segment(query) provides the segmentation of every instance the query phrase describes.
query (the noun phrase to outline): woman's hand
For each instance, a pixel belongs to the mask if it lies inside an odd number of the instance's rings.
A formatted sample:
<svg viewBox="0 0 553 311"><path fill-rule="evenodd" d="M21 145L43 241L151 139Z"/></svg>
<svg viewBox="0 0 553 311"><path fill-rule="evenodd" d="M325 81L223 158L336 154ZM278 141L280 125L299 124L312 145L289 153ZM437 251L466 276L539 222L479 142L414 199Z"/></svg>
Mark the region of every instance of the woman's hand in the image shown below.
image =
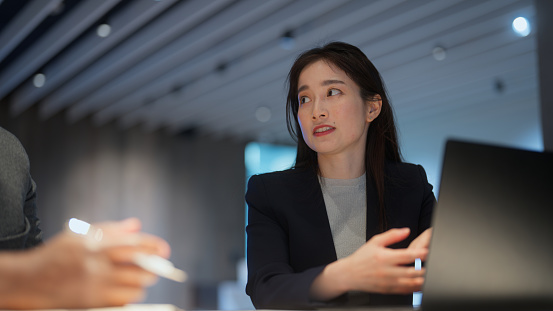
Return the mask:
<svg viewBox="0 0 553 311"><path fill-rule="evenodd" d="M311 288L311 297L316 300L329 300L349 291L360 291L387 294L406 294L420 290L424 282L424 270L417 270L413 267L405 266L414 262L418 258L425 260L428 252L426 248L418 246L424 244L426 238L422 238L410 248L404 249L391 249L386 247L408 238L410 231L407 227L402 229L392 229L381 234L375 236L351 255L328 265L315 280Z"/></svg>

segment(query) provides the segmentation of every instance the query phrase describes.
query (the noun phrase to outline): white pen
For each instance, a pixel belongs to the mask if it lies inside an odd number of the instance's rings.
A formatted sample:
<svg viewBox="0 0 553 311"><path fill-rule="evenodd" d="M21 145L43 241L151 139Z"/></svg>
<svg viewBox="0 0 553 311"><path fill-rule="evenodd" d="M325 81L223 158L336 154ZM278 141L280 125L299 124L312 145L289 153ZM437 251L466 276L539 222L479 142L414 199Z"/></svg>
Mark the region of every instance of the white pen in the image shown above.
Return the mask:
<svg viewBox="0 0 553 311"><path fill-rule="evenodd" d="M186 272L174 267L173 263L166 259L156 255L141 253L137 253L133 258L133 263L148 271L160 276L179 282L184 282L187 278ZM84 221L75 218L71 218L68 223L68 229L74 233L84 235L93 240L100 241L103 239L103 232L101 228L98 228Z"/></svg>

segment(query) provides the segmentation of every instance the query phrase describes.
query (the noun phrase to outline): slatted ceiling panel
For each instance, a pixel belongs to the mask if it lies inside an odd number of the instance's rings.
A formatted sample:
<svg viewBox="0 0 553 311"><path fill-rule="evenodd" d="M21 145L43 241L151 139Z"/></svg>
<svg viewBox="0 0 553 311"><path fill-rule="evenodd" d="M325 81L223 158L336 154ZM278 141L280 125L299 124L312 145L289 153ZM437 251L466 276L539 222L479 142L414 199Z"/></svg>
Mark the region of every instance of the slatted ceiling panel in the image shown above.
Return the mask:
<svg viewBox="0 0 553 311"><path fill-rule="evenodd" d="M388 76L398 78L395 80L390 78L387 85L392 96L398 99L407 97L410 98L416 98L428 92L435 94L448 92L455 86L474 79L479 79L493 77L499 77L503 72L512 70L514 68L517 70L522 69L526 66L535 66L535 63L529 62L526 56L534 56L533 51L535 50L534 41L523 39L507 46L501 46L495 49L489 50L484 53L479 54L477 58L466 58L456 61L452 61L440 67L433 67L429 66L413 72L419 72L415 75L402 75L400 71L395 75Z"/></svg>
<svg viewBox="0 0 553 311"><path fill-rule="evenodd" d="M279 79L286 74L290 63L297 53L296 51L291 52L285 51L278 47L278 38L274 38L273 48L255 54L245 62L230 68L228 72L221 74L214 73L203 81L199 80L193 85L186 86L193 91L184 93L187 97L176 100L176 107L181 107L178 102L183 102L181 110L187 114L191 111L188 107L191 109L205 110L203 106L199 104L190 104L189 102L198 98L198 93L210 95L212 89L217 89L222 85L234 82L241 78L249 80L251 74L256 74L256 70L266 71L264 75ZM311 31L304 36L309 42L304 44L301 35L297 41L305 46L310 46L312 39L318 36ZM347 27L348 16L340 14L341 20ZM256 84L242 83L243 86L250 89L254 89ZM282 59L283 56L287 58L273 66L273 60ZM359 3L357 6L350 8L350 12L355 13L359 8ZM177 116L179 113L178 108L175 112L171 113L170 116ZM339 2L333 1L331 3L336 6ZM300 13L300 17L307 15ZM362 4L368 5L369 1ZM341 11L343 14L344 10L342 7ZM222 90L221 93L226 93Z"/></svg>
<svg viewBox="0 0 553 311"><path fill-rule="evenodd" d="M253 95L249 97L253 98L256 98L258 94L256 93L250 95ZM236 123L240 121L236 121L229 127L233 127L237 125ZM227 107L235 107L235 105L227 105ZM225 110L223 113L227 113L229 112ZM362 27L357 27L357 29L360 29ZM425 51L426 54L428 54L428 51ZM224 126L222 125L218 126L220 127ZM275 84L279 84L280 83L275 83ZM245 102L249 102L247 101L242 101ZM364 31L360 31L358 32L362 32ZM387 19L382 19L385 20ZM233 118L228 118L231 119ZM279 82L281 83L283 82ZM228 108L227 110L229 110ZM276 85L275 86L276 88Z"/></svg>
<svg viewBox="0 0 553 311"><path fill-rule="evenodd" d="M425 18L416 21L407 26L393 32L375 42L368 42L366 51L372 58L384 55L414 43L431 40L434 45L438 39L443 44L449 46L449 41L451 36L451 32L461 29L466 29L469 22L473 23L483 15L487 13L494 12L503 9L502 6L515 2L515 0L507 0L500 3L487 1L480 1L476 3L469 1L461 1L445 9Z"/></svg>
<svg viewBox="0 0 553 311"><path fill-rule="evenodd" d="M25 83L16 90L13 95L13 99L17 104L18 109L24 110L48 94L74 76L85 69L85 68L158 15L177 0L165 0L159 4L150 1L144 2L136 2L132 3L124 10L118 11L109 16L109 23L112 29L111 33L107 38L102 38L97 35L95 28L90 29L83 39L82 37L78 44L68 47L41 71L48 77L48 83L44 87L38 88L34 87L32 83Z"/></svg>
<svg viewBox="0 0 553 311"><path fill-rule="evenodd" d="M464 85L457 90L457 96L445 96L438 101L432 97L427 100L422 100L407 102L408 109L396 109L397 115L401 121L401 125L406 126L412 123L422 122L425 125L425 120L438 119L442 116L457 115L461 112L481 113L480 109L499 103L505 105L503 109L507 109L507 103L513 101L513 95L519 93L527 97L524 93L528 93L537 92L534 86L535 82L535 77L526 75L521 77L508 77L503 80L506 90L499 92L491 91L494 86L492 81L485 81L488 83L481 83L478 81ZM435 131L440 131L436 127ZM523 105L527 103L519 103Z"/></svg>
<svg viewBox="0 0 553 311"><path fill-rule="evenodd" d="M3 98L28 77L32 75L57 54L65 48L83 32L119 2L118 0L107 0L99 4L93 0L87 0L79 4L72 13L66 16L45 35L13 61L6 65L0 73L0 98ZM13 104L12 109L14 112L19 113L18 104Z"/></svg>
<svg viewBox="0 0 553 311"><path fill-rule="evenodd" d="M411 85L404 84L395 86L393 83L390 88L396 109L400 113L404 112L403 106L412 106L415 101L420 108L424 108L424 103L428 102L432 103L438 101L451 105L453 104L447 101L448 96L463 96L463 89L468 91L471 87L467 85L475 82L483 88L483 91L492 89L495 79L503 79L510 74L523 74L528 70L535 75L535 55L530 52L523 54L501 55L501 51L508 51L504 48L497 51L497 53L489 52L485 55L481 55L483 61L474 64L468 59L453 65L449 66L450 72L456 72L457 74L442 75L438 72L430 73L429 74L421 73L420 79L412 78ZM522 48L527 48L528 44L521 43L517 44ZM469 102L473 100L470 96L464 100ZM449 68L444 68L439 71L445 71ZM421 84L421 80L426 81ZM394 92L395 88L399 91Z"/></svg>
<svg viewBox="0 0 553 311"><path fill-rule="evenodd" d="M477 81L459 89L459 93L463 92L465 96L457 96L457 98L445 98L438 101L434 100L426 102L422 101L413 102L413 108L410 112L398 111L398 122L405 133L412 131L419 133L419 138L423 139L425 134L435 138L436 133L454 127L464 128L460 133L470 132L481 133L478 137L485 137L488 131L510 131L513 125L519 126L520 122L509 124L504 128L503 120L518 116L523 117L528 115L527 110L538 111L537 106L538 102L535 77L529 76L516 79L505 79L505 90L501 93L494 92L491 81L484 84ZM414 109L421 103L428 104L420 109ZM488 124L484 129L481 124Z"/></svg>
<svg viewBox="0 0 553 311"><path fill-rule="evenodd" d="M268 98L280 97L285 90L282 89L283 85L284 79L280 79L274 83L271 87L273 89L273 93L276 93L268 96L264 96L257 91L259 90L255 90L253 94L248 95L249 97L254 98L263 98L270 97ZM235 118L229 117L228 119L234 120L232 122L228 127L233 128L239 128L238 123L242 122L240 118ZM284 110L282 107L279 111L273 111L273 116L277 116L284 115ZM223 122L219 123L219 127L215 126L210 129L215 131L220 130L221 127L224 127ZM278 102L283 108L284 97ZM249 110L247 109L237 110L239 115L243 110ZM250 111L249 115L253 115L253 111ZM226 107L234 107L234 105L229 105ZM224 111L224 113L230 113L230 111ZM267 126L271 126L273 124L267 124ZM245 100L241 102L250 102ZM263 126L263 123L258 125ZM289 69L289 66L285 67ZM284 130L286 129L284 126Z"/></svg>
<svg viewBox="0 0 553 311"><path fill-rule="evenodd" d="M250 102L250 105L241 105L235 102L229 104L223 113L218 112L210 116L203 117L202 122L197 125L207 133L225 132L229 131L233 133L249 134L255 134L263 132L265 127L270 128L283 124L285 117L285 100L286 102L285 92L282 88L271 85L269 90L261 88L254 93L250 93L244 101ZM265 123L258 121L255 117L255 113L257 108L262 106L267 107L271 110L271 119ZM178 131L180 127L175 127L174 130Z"/></svg>
<svg viewBox="0 0 553 311"><path fill-rule="evenodd" d="M533 2L529 0L325 0L276 0L268 1L246 0L188 0L184 1L120 0L113 12L109 9L92 23L99 23L103 15L112 17L112 36L100 40L91 30L66 42L59 52L41 60L48 81L42 89L29 85L34 71L4 85L15 112L39 104L42 117L47 118L63 110L74 121L91 115L97 124L116 122L124 129L139 125L146 131L164 129L173 134L188 128L196 128L199 135L241 139L263 139L291 143L285 124L285 78L291 64L299 52L318 44L334 40L342 40L360 46L380 70L387 84L401 127L421 129L428 121L443 126L454 122L456 113L478 121L470 112L476 110L490 112L504 105L503 117L511 118L508 113L520 108L515 101L525 100L535 106L537 102L537 75L534 32L527 38L515 37L509 25L516 16L522 15L534 22ZM293 50L284 50L279 46L280 36L290 29L297 40ZM255 119L256 108L269 107L273 116L267 123ZM439 62L432 58L431 51L437 44L446 48L447 58ZM1 64L0 78L22 58L12 54L10 64ZM505 85L504 93L498 94L493 89L495 79L501 79ZM59 17L43 36L51 37L63 19ZM19 51L40 57L32 43ZM81 1L62 15L75 15L85 1ZM84 20L90 21L92 16L82 16L69 29L73 30ZM30 1L18 13L28 11L39 1ZM0 38L6 34L12 23L0 29ZM222 63L228 64L222 73L215 69ZM26 29L38 27L30 19Z"/></svg>
<svg viewBox="0 0 553 311"><path fill-rule="evenodd" d="M164 14L121 44L94 64L69 81L56 92L43 100L41 109L43 116L48 117L62 109L75 103L116 78L149 56L153 54L152 58L162 59L166 56L159 51L176 40L182 35L221 10L230 4L231 0L208 1L202 0L189 0L187 1L179 1ZM177 44L172 45L178 48Z"/></svg>
<svg viewBox="0 0 553 311"><path fill-rule="evenodd" d="M456 95L460 93L464 85L477 81L489 89L492 85L494 80L501 78L507 73L513 71L518 72L526 69L535 66L534 58L529 59L521 55L496 55L493 53L486 53L489 55L482 55L484 61L475 64L467 60L452 64L446 68L442 68L436 72L421 73L418 77L413 77L405 79L405 83L395 84L388 84L394 105L398 111L402 111L403 106L410 103L419 101L424 102L429 100L433 101L446 99L449 94ZM448 74L440 75L444 71L456 74ZM529 52L528 56L533 56Z"/></svg>
<svg viewBox="0 0 553 311"><path fill-rule="evenodd" d="M245 28L251 20L255 20L266 15L275 8L276 0L270 1L244 0L232 6L199 25L170 45L174 50L169 51L161 50L166 54L151 56L145 61L137 65L90 96L75 104L69 109L68 116L71 121L77 121L89 113L96 111L120 100L135 90L137 90L170 71L176 66L199 54L204 53L226 37ZM173 86L167 85L170 90Z"/></svg>
<svg viewBox="0 0 553 311"><path fill-rule="evenodd" d="M456 74L440 74L440 72L433 72L423 76L425 81L421 83L417 81L413 78L412 84L401 87L404 85L392 85L390 88L395 107L398 112L408 112L413 105L406 103L419 102L425 102L439 95L441 100L446 100L448 95L457 96L463 96L462 89L469 89L466 85L476 81L484 87L490 89L496 79L503 79L506 75L515 74L531 73L536 75L535 64L536 60L535 55L528 51L523 54L501 55L499 50L498 53L486 53L490 55L483 56L484 61L479 64L474 64L467 61L461 62L457 67L458 71L448 71ZM520 43L523 49L533 45ZM439 71L445 71L446 68ZM418 106L412 109L418 109Z"/></svg>
<svg viewBox="0 0 553 311"><path fill-rule="evenodd" d="M249 93L264 85L273 81L274 76L283 77L288 69L284 66L278 63L269 66L262 70L252 73L237 81L225 85L218 88L219 92L212 92L194 100L186 110L178 110L169 121L170 126L177 126L181 123L191 121L198 117L202 117L210 113L205 109L213 110L217 113L221 114L234 107L233 103L242 104L250 102L249 100L255 97L250 97ZM229 103L225 105L220 105L224 103Z"/></svg>
<svg viewBox="0 0 553 311"><path fill-rule="evenodd" d="M98 115L99 121L104 122L129 112L131 113L125 117L125 123L132 123L138 116L142 114L136 99L145 96L144 94L151 94L160 93L160 86L168 81L181 80L185 83L189 82L186 87L197 93L201 90L214 85L214 81L209 81L211 72L219 63L236 59L249 52L265 45L281 35L298 20L302 12L316 4L321 5L321 1L309 0L311 1L286 2L280 1L281 9L253 24L222 42L206 53L201 54L187 61L144 88L103 110ZM162 100L159 104L155 102L154 106L162 106L163 113L169 104ZM154 112L158 110L144 107L143 109ZM162 96L174 96L165 91ZM148 116L149 121L157 116ZM333 3L326 1L334 5L339 5L337 1ZM210 70L205 73L205 69ZM189 96L186 101L190 100Z"/></svg>
<svg viewBox="0 0 553 311"><path fill-rule="evenodd" d="M410 78L410 80L415 81L425 80L423 76L422 79L419 77L413 76L415 77ZM490 79L490 82L486 84L485 83L486 87L485 89L490 89L492 79ZM462 107L463 102L464 102L465 105L467 101L467 98L464 98L462 103L461 102L459 107ZM489 74L490 74L490 70L485 70L481 73L484 74L487 72ZM447 100L445 100L440 102L443 104L445 101L447 104ZM437 98L441 99L440 95L437 95L436 99ZM497 71L496 70L495 74L499 73L500 74L502 73ZM393 103L397 105L398 101L396 101ZM525 65L533 65L528 63ZM459 92L463 92L462 88ZM495 75L493 74L495 73L491 72L492 75ZM442 93L442 97L446 97L443 95ZM508 66L508 64L504 64L507 66ZM448 69L446 68L445 68L446 70ZM519 44L521 44L520 42ZM416 104L418 104L417 102ZM535 65L534 66L535 68ZM534 82L535 84L535 81ZM439 90L439 87L438 88ZM435 99L434 100L435 102Z"/></svg>
<svg viewBox="0 0 553 311"><path fill-rule="evenodd" d="M411 122L420 122L426 119L434 117L438 118L441 115L458 115L464 111L472 113L479 113L478 109L486 109L487 106L513 101L513 95L519 93L523 96L526 92L530 93L535 92L535 72L523 72L519 73L512 73L503 77L502 82L505 86L505 90L501 93L494 90L494 81L484 81L474 80L459 86L448 94L445 94L437 100L433 97L429 96L425 99L413 100L405 103L405 108L396 109L397 114L404 124Z"/></svg>
<svg viewBox="0 0 553 311"><path fill-rule="evenodd" d="M521 125L526 128L531 128L539 117L528 114L528 110L539 112L537 105L538 101L536 89L520 90L509 90L501 94L480 93L470 101L466 101L461 105L454 103L445 102L435 108L426 108L424 117L414 120L403 114L407 119L401 117L397 118L402 136L408 136L411 141L418 144L433 139L443 131L450 133L453 128L456 137L463 136L471 136L480 139L490 139L490 136L500 138L504 141L495 141L495 143L508 143L516 140L519 135L528 135L525 131L521 129ZM438 109L447 107L447 112ZM416 138L411 134L417 133Z"/></svg>
<svg viewBox="0 0 553 311"><path fill-rule="evenodd" d="M339 32L349 33L349 29L362 22L376 18L382 13L404 4L407 0L377 0L375 1L354 1L342 4L334 9L327 11L312 19L308 17L300 19L303 23L298 27L293 30L294 36L308 38L304 41L319 43L327 41L329 36Z"/></svg>
<svg viewBox="0 0 553 311"><path fill-rule="evenodd" d="M469 104L464 107L458 105L454 111L443 112L428 110L425 121L410 122L399 117L397 122L401 122L402 128L408 131L411 130L421 134L420 139L423 140L425 135L434 136L436 130L454 127L461 128L462 132L471 132L476 135L483 130L482 124L489 124L485 130L501 134L501 131L512 132L523 120L520 119L528 117L527 109L531 109L535 111L539 110L532 104L538 102L537 93L530 89L526 90L518 90L515 92L510 92L500 96L496 94L488 97L484 96ZM494 115L494 120L493 125L489 122L489 115Z"/></svg>
<svg viewBox="0 0 553 311"><path fill-rule="evenodd" d="M199 89L204 89L205 91L209 92L209 89L215 87L213 86L217 84L216 80L219 78L217 78L210 76L207 81L200 81L196 83L195 84L193 89L196 91ZM247 75L243 73L241 73L237 74L243 77L247 77ZM299 11L294 13L301 15L306 15L301 13L301 11ZM234 81L234 76L233 79L231 79L227 78L226 81ZM190 97L194 98L194 95L190 95L188 99L189 101ZM259 61L259 66L263 64L262 60L260 63ZM236 68L242 68L241 64ZM225 77L228 73L224 73ZM292 16L296 18L298 18L296 16ZM197 84L199 88L196 87ZM303 3L301 2L296 2L299 3ZM303 16L298 16L298 17L302 17ZM202 88L202 84L204 87ZM221 84L221 82L218 83Z"/></svg>
<svg viewBox="0 0 553 311"><path fill-rule="evenodd" d="M271 129L275 127L286 130L285 119L285 110L286 92L283 86L284 79L273 84L270 91L253 94L250 98L244 100L252 103L252 105L235 105L237 109L232 109L230 104L223 114L216 114L220 117L216 119L211 118L211 122L203 125L207 133L226 132L235 133L241 135L247 135L254 136L264 132L266 128ZM255 110L261 106L270 107L272 118L267 123L259 122L255 117Z"/></svg>
<svg viewBox="0 0 553 311"><path fill-rule="evenodd" d="M425 23L429 17L439 12L452 5L455 5L459 0L438 1L409 1L405 2L400 5L368 19L366 19L343 32L338 34L334 39L344 40L348 42L353 42L357 45L361 46L365 45L378 44L380 40L385 40L390 37L408 30L415 25L419 23ZM416 36L420 38L421 33Z"/></svg>
<svg viewBox="0 0 553 311"><path fill-rule="evenodd" d="M213 129L222 129L225 127L235 127L255 114L256 110L260 107L269 107L272 109L271 113L273 118L280 115L284 116L287 90L284 86L284 79L280 79L276 81L260 87L242 96L226 101L225 107L221 107L221 111L217 110L214 114L203 113L203 117L196 123L199 127L206 126L212 126ZM224 120L226 122L220 122Z"/></svg>
<svg viewBox="0 0 553 311"><path fill-rule="evenodd" d="M213 90L217 88L219 94L226 94L225 90L220 90L220 87L237 81L240 79L245 80L251 79L251 75L255 75L259 69L267 71L267 66L270 65L283 75L283 68L289 67L289 60L287 63L273 66L271 65L274 60L284 57L289 57L294 52L282 50L279 46L278 41L279 36L274 36L268 44L270 48L261 47L259 53L253 53L245 61L238 64L233 64L222 74L217 72L213 72L186 85L186 90L183 97L175 97L173 105L162 102L170 109L170 114L165 113L160 117L165 118L168 116L176 116L180 115L180 111L187 115L194 112L194 108L201 110L205 109L202 104L196 103L204 96L208 96L207 101L212 101L209 97L213 94ZM298 10L295 14L297 19L312 16L313 11L317 13L330 10L340 6L345 1L332 0L328 1L317 1L313 2L313 8L308 10L304 13ZM259 74L269 76L274 78L275 74L272 72L259 73ZM252 88L252 84L245 82L241 85ZM103 115L102 111L99 115Z"/></svg>
<svg viewBox="0 0 553 311"><path fill-rule="evenodd" d="M62 0L44 0L42 1L33 1L23 9L19 15L8 25L0 35L0 62L10 53L49 15L59 6Z"/></svg>
<svg viewBox="0 0 553 311"><path fill-rule="evenodd" d="M284 72L280 75L283 76L284 76L287 71L287 68L289 68L289 66L278 66L279 68L283 68L282 67L286 68ZM278 82L280 83L275 83L280 85L281 85L283 80L282 80L280 81ZM234 107L234 105L229 105L226 107ZM250 97L255 98L257 97L254 95ZM361 27L357 27L357 29L361 29ZM197 107L200 107L200 105L197 105ZM364 32L362 31L364 30L360 31L358 32ZM245 102L249 102L247 101L242 101ZM281 91L279 90L278 90L279 92ZM223 112L226 113L226 111ZM276 88L276 85L275 86Z"/></svg>
<svg viewBox="0 0 553 311"><path fill-rule="evenodd" d="M451 126L452 122L468 125L468 121L477 118L473 115L484 115L486 119L490 113L497 115L495 111L499 109L509 114L517 113L511 108L520 109L521 103L536 102L535 75L531 75L517 79L505 79L507 89L503 94L498 94L493 91L492 82L484 84L477 81L461 87L456 92L455 98L445 96L437 99L431 97L426 101L418 101L411 105L415 110L407 112L395 108L399 124L403 127L409 128L413 126L427 128L432 132L444 127ZM225 129L203 130L212 135L219 133L226 133L226 137L239 136L243 135L258 139L262 138L291 143L285 124L284 111L280 114L273 111L273 118L266 125L254 119L249 125L250 130L238 126L239 122L235 120L235 125ZM432 103L434 106L425 106L419 109L415 108L422 103ZM263 133L262 131L265 126L273 128L270 132ZM255 111L251 111L252 116Z"/></svg>
<svg viewBox="0 0 553 311"><path fill-rule="evenodd" d="M273 63L261 68L258 72L254 72L249 75L244 75L243 79L239 81L233 81L231 85L223 86L224 90L220 93L227 94L227 90L231 90L242 95L243 95L252 90L256 90L259 85L263 85L273 80L277 77L279 87L279 91L282 91L283 78L284 78L295 55L288 55L285 59L276 63ZM193 104L190 108L184 107L181 109L183 113L187 114L191 111L197 110L198 111L205 111L204 106L199 104ZM173 115L173 119L169 120L170 124L176 124L186 120L187 116L179 118L179 111L177 110ZM208 98L204 101L213 103L216 100L212 98ZM241 85L241 89L237 89L237 84ZM266 59L269 57L262 57L262 59ZM241 102L249 103L249 101L243 101ZM299 39L297 40L301 42L303 40ZM209 94L206 96L214 96ZM227 105L227 107L231 107L231 105ZM243 83L239 82L247 81Z"/></svg>
<svg viewBox="0 0 553 311"><path fill-rule="evenodd" d="M535 75L530 78L526 78L526 81L519 81L507 79L505 81L509 90L507 94L499 95L493 92L493 81L485 81L488 83L483 83L480 81L472 81L467 85L462 85L458 87L459 89L450 90L452 95L458 98L451 98L446 95L436 97L430 95L428 99L424 99L414 102L412 101L407 104L415 110L406 112L396 108L397 115L402 116L400 125L407 125L413 122L422 124L422 126L428 126L428 120L433 117L440 118L440 114L447 116L449 115L460 116L466 111L472 113L477 113L481 111L477 108L488 108L494 99L497 101L500 96L513 96L513 92L517 92L518 87L526 87L524 92L536 94L535 85ZM213 134L226 132L229 136L236 135L249 135L253 138L257 137L264 127L280 127L280 131L274 131L261 136L272 137L278 141L290 141L288 136L284 118L284 110L280 113L273 110L273 117L269 123L265 124L259 122L255 120L248 123L249 130L246 126L239 127L239 124L246 121L235 118L235 114L227 117L234 123L226 128L222 126L206 130L207 133ZM255 114L252 108L251 111L236 111L239 113L244 113ZM431 103L436 107L421 105ZM393 105L397 108L396 100ZM523 74L516 72L516 76ZM418 109L418 105L425 106ZM279 104L284 105L282 100ZM484 93L488 94L485 96L481 95ZM433 123L432 128L436 130ZM513 89L512 85L517 85ZM534 89L529 89L532 85ZM469 103L472 107L468 107Z"/></svg>
<svg viewBox="0 0 553 311"><path fill-rule="evenodd" d="M476 55L482 51L493 49L507 42L512 42L520 39L515 36L510 29L509 24L509 19L502 17L495 19L493 23L474 24L469 20L470 26L463 28L459 28L449 33L436 43L436 38L430 38L423 41L419 41L412 45L392 50L380 57L378 56L373 59L390 82L405 77L404 72L412 73L425 72L433 68L443 68L445 64L459 58L470 58ZM432 48L437 45L443 45L447 50L447 59L443 62L436 62L430 57ZM497 31L506 35L502 38L496 38L495 34ZM488 40L494 40L490 43ZM499 40L503 41L496 43Z"/></svg>

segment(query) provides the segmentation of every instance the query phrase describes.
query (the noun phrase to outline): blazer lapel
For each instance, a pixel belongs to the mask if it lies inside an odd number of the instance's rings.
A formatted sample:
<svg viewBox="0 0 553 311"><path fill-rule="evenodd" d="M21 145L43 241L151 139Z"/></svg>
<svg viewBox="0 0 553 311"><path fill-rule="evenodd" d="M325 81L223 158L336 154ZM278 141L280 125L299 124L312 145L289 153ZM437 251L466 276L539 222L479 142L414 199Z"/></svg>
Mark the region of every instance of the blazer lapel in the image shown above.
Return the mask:
<svg viewBox="0 0 553 311"><path fill-rule="evenodd" d="M311 223L315 224L317 231L317 238L321 245L325 245L319 251L317 255L321 257L320 259L327 263L337 260L337 257L329 221L320 184L317 176L314 172L307 170L301 170L301 178L298 178L298 189L302 189L303 194L301 196L305 198L306 200L305 204L303 204L305 212L309 213L308 217L311 219Z"/></svg>
<svg viewBox="0 0 553 311"><path fill-rule="evenodd" d="M367 182L367 201L366 224L366 239L367 241L375 235L380 233L378 228L379 220L378 195L372 178L368 178L366 182Z"/></svg>

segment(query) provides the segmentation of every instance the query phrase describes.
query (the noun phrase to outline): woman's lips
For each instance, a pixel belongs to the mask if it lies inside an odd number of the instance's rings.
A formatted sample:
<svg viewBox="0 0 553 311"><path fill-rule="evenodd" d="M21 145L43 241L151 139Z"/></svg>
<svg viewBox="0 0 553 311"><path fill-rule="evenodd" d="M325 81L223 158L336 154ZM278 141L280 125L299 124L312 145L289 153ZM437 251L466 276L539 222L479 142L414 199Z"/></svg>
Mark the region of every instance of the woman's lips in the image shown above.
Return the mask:
<svg viewBox="0 0 553 311"><path fill-rule="evenodd" d="M333 132L336 128L326 125L321 125L316 127L315 127L313 131L313 135L317 137L327 135Z"/></svg>

